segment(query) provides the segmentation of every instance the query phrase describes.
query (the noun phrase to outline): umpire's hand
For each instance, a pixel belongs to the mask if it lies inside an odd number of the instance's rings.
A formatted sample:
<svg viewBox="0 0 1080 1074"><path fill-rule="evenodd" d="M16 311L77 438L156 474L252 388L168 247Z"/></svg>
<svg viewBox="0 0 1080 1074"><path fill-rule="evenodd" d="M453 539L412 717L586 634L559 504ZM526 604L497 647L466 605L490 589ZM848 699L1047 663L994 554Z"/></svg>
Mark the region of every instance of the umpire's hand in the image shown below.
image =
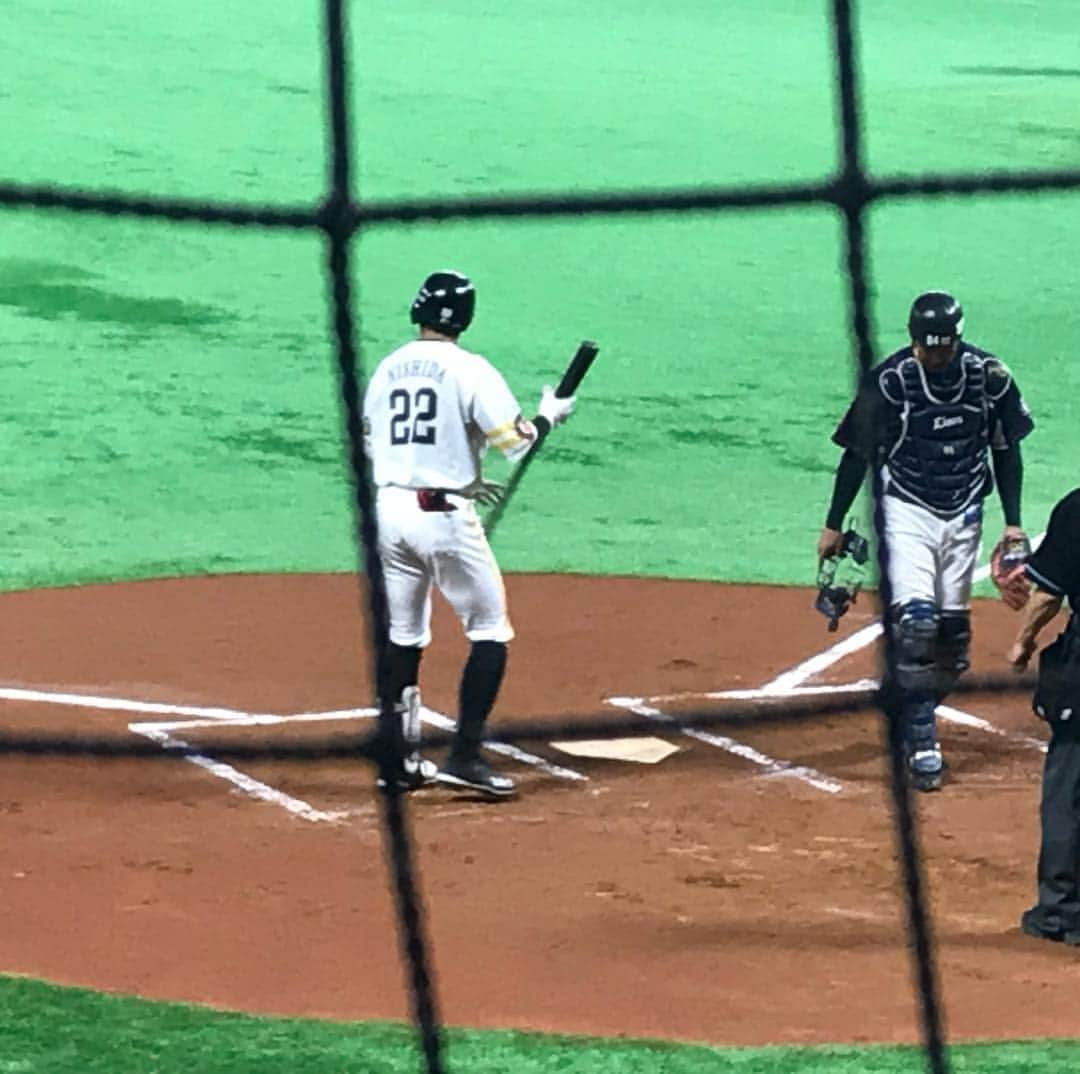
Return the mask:
<svg viewBox="0 0 1080 1074"><path fill-rule="evenodd" d="M1008 650L1006 658L1008 662L1015 671L1020 672L1025 670L1035 650L1035 641L1027 642L1018 638Z"/></svg>
<svg viewBox="0 0 1080 1074"><path fill-rule="evenodd" d="M825 527L822 531L817 543L817 553L819 567L825 559L840 555L843 548L843 532Z"/></svg>

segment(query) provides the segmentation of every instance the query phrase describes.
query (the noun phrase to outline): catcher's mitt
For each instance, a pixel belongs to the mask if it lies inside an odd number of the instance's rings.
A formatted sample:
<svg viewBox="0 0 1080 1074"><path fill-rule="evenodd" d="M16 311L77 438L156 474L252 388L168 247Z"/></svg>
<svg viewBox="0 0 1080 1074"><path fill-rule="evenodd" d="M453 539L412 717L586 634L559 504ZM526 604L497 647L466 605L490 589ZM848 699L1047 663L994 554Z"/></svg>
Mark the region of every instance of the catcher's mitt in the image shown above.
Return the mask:
<svg viewBox="0 0 1080 1074"><path fill-rule="evenodd" d="M1024 566L1031 553L1030 543L1026 537L1012 537L999 542L992 551L990 563L992 580L1006 606L1018 611L1026 605L1030 592L1030 584L1025 573Z"/></svg>

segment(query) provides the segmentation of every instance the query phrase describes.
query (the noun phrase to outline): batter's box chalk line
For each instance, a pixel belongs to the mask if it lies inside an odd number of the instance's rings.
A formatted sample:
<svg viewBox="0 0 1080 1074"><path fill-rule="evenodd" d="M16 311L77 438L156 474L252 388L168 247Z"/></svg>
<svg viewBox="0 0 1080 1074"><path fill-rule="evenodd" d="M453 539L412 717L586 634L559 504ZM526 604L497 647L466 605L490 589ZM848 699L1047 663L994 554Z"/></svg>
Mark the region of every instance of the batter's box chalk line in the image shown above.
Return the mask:
<svg viewBox="0 0 1080 1074"><path fill-rule="evenodd" d="M758 688L724 690L635 697L616 696L606 699L609 704L661 722L671 722L675 717L656 706L669 703L717 700L772 700L819 695L832 695L876 689L878 680L866 679L844 684L807 684L809 680L870 645L880 637L883 629L879 619L822 651L806 659ZM694 729L679 729L679 733L740 757L758 766L764 775L797 779L825 793L837 793L844 788L841 782L811 768L771 757L735 739ZM935 711L944 721L1001 736L1016 745L1046 751L1046 744L1034 737L1007 731L982 718L951 706L941 705ZM990 568L988 564L979 568L972 576L975 583L989 578ZM1041 533L1032 539L1032 547L1037 548L1045 534Z"/></svg>
<svg viewBox="0 0 1080 1074"><path fill-rule="evenodd" d="M692 728L678 728L679 734L739 757L760 767L763 775L800 780L817 790L832 794L838 793L844 788L842 783L811 768L786 761L778 760L746 744L729 737ZM675 717L645 702L645 698L613 697L606 699L608 703L642 716L656 720L659 724L672 723ZM738 691L742 695L748 691Z"/></svg>
<svg viewBox="0 0 1080 1074"><path fill-rule="evenodd" d="M293 723L369 719L377 715L373 707L286 714L255 713L217 706L186 705L12 686L0 687L0 700L157 716L165 719L131 722L128 729L167 748L191 748L173 732L215 726L251 727ZM873 679L838 685L807 685L807 681L874 642L881 635L881 622L875 622L788 670L761 687L645 697L610 697L607 703L668 724L674 718L656 705L676 701L709 700L766 700L860 691L877 686ZM279 806L295 817L318 823L338 823L354 815L354 811L323 811L204 753L188 753L184 759L250 797ZM681 729L683 735L742 758L761 769L761 775L797 780L832 795L843 789L843 783L811 768L773 757L732 738L694 729ZM489 742L486 749L534 768L551 777L572 782L587 782L587 775L505 743ZM1046 752L1046 744L1033 737L1007 732L974 715L950 706L939 706L938 713L943 720L1005 737L1012 743ZM453 719L426 706L420 715L424 722L442 729L453 729ZM974 581L981 581L989 576L988 564L975 572ZM1032 547L1038 547L1044 533L1032 540Z"/></svg>
<svg viewBox="0 0 1080 1074"><path fill-rule="evenodd" d="M223 707L164 703L144 700L10 686L0 688L0 700L73 707L102 712L134 713L172 718L128 723L128 729L168 749L195 750L185 755L184 760L230 785L237 791L253 799L278 806L297 818L318 823L340 823L357 814L355 810L326 811L270 785L212 756L212 750L199 751L174 732L213 727L253 727L305 723L373 719L378 711L371 707L284 714L257 713ZM509 744L492 742L484 744L490 751L534 768L555 779L578 782L588 781L586 775ZM425 706L421 711L421 721L441 729L454 729L455 720Z"/></svg>

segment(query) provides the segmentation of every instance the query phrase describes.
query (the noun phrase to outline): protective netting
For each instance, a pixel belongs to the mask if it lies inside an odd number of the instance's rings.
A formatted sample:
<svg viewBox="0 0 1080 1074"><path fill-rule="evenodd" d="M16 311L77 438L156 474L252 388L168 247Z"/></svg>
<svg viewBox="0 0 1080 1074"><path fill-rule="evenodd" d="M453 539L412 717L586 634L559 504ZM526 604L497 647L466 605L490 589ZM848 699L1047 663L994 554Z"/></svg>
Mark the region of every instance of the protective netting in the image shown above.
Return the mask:
<svg viewBox="0 0 1080 1074"><path fill-rule="evenodd" d="M242 227L322 231L326 242L331 315L337 349L339 384L352 475L359 568L368 577L368 617L375 682L388 637L387 607L361 428L362 373L354 340L357 328L349 272L351 241L358 230L428 220L740 211L818 204L834 205L844 220L851 330L858 367L868 369L876 352L869 313L864 224L869 205L886 199L1074 190L1080 188L1080 171L1011 172L873 178L863 168L861 116L852 0L833 0L831 11L842 153L837 174L818 183L679 190L374 202L358 202L352 192L344 0L325 0L325 25L329 192L317 206L244 205L114 194L0 182L0 207L23 207ZM891 631L884 630L880 658L882 687L824 696L725 705L721 709L685 710L667 718L673 730L798 721L875 706L885 713L894 820L927 1065L936 1073L947 1069L934 949L926 904L917 828L906 771ZM444 1072L440 1025L429 963L422 905L414 874L412 841L404 798L391 778L381 800L404 958L408 967L416 1023L428 1074ZM309 762L335 758L365 759L389 774L395 759L391 709L384 703L375 734L252 745L220 743L214 753L225 758ZM0 754L165 759L198 755L196 747L131 742L120 738L0 733ZM615 718L611 714L539 721L507 720L500 723L497 740L504 743L651 734L657 729L653 718L633 713ZM890 607L889 546L884 532L879 477L873 489L881 606ZM1030 679L1006 675L969 677L956 688L956 693L1030 690ZM433 747L449 744L450 734L434 732L424 740Z"/></svg>

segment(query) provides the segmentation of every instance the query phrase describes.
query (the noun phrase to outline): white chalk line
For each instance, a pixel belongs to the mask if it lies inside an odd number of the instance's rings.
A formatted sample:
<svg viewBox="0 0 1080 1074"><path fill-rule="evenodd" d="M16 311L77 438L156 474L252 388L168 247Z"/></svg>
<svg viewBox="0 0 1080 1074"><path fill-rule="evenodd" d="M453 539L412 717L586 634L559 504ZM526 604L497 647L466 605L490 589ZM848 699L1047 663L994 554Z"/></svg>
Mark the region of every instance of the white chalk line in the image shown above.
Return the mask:
<svg viewBox="0 0 1080 1074"><path fill-rule="evenodd" d="M217 706L180 705L88 694L0 686L0 699L111 711L189 717L181 720L131 722L127 729L167 748L193 749L186 742L171 735L177 730L217 727L273 726L291 723L373 718L378 712L373 708L359 708L288 714L254 713ZM275 804L303 819L319 822L337 822L350 815L347 811L326 812L265 783L230 765L214 759L209 753L200 751L185 755L184 759L258 800ZM492 742L485 744L486 748L538 769L555 778L587 782L585 775L508 744ZM456 723L442 714L424 707L420 717L425 723L451 730Z"/></svg>
<svg viewBox="0 0 1080 1074"><path fill-rule="evenodd" d="M792 687L781 693L768 686L756 689L736 689L703 693L684 693L635 698L622 696L607 698L608 703L648 717L670 722L678 718L644 703L660 701L687 701L697 699L726 700L782 700L786 698L862 692L878 688L878 680L863 679L850 683ZM794 776L816 786L815 780L825 780L835 784L835 790L825 787L832 793L842 789L842 784L812 769L773 759L736 740L693 729L682 729L682 733L762 765L776 765L778 770L769 774ZM981 718L952 706L940 705L934 711L944 721L999 736L1014 744L1046 753L1047 745L1041 740L1021 733L1007 731Z"/></svg>
<svg viewBox="0 0 1080 1074"><path fill-rule="evenodd" d="M12 687L0 687L0 699L104 710L186 716L215 721L225 721L251 718L257 714L227 708L170 704L105 696Z"/></svg>
<svg viewBox="0 0 1080 1074"><path fill-rule="evenodd" d="M644 703L659 701L681 701L697 699L762 700L778 701L791 697L853 693L876 689L879 684L877 680L865 679L850 683L795 687L781 695L766 688L716 691L705 694L684 693L649 697L613 697L606 699L610 704L631 710L638 714L670 720L678 719ZM1013 744L1045 753L1048 745L1042 740L1019 732L1007 731L986 720L953 706L939 705L935 710L937 715L946 722L1002 737ZM684 734L752 760L745 752L753 749L723 736L714 736L692 729L687 729ZM783 761L773 761L780 766L787 765L787 775L810 773L820 776L815 770L802 768Z"/></svg>
<svg viewBox="0 0 1080 1074"><path fill-rule="evenodd" d="M944 720L958 725L970 727L988 733L1003 737L1013 743L1037 750L1043 753L1047 752L1047 744L1040 739L1021 733L1007 731L977 716L947 705L939 705L935 710L938 716Z"/></svg>
<svg viewBox="0 0 1080 1074"><path fill-rule="evenodd" d="M78 693L10 687L0 687L0 699L29 703L48 704L104 711L195 717L185 723L206 726L236 725L245 721L272 722L281 718L267 714L257 714L216 706L180 705ZM326 812L254 778L232 766L201 753L187 753L184 760L231 784L249 797L277 805L301 819L316 822L338 822L349 814L342 812ZM144 722L129 724L129 730L153 741L165 748L191 748L187 743L170 735L172 726Z"/></svg>
<svg viewBox="0 0 1080 1074"><path fill-rule="evenodd" d="M849 637L801 663L767 683L762 690L776 696L794 696L806 680L826 670L847 656L859 651L873 642L881 635L883 628L880 620L861 629ZM1046 753L1047 745L1039 739L1020 733L1008 732L981 718L952 706L940 705L934 711L945 721L1004 737L1012 743ZM985 564L973 573L973 583L983 581L990 576L990 564ZM1032 538L1032 549L1037 548L1045 535L1045 531ZM877 683L871 680L871 685L876 687Z"/></svg>
<svg viewBox="0 0 1080 1074"><path fill-rule="evenodd" d="M846 657L862 650L882 635L882 622L878 620L775 677L760 688L660 695L638 698L616 697L607 699L610 703L641 714L663 719L671 719L651 705L657 702L704 700L779 700L791 697L859 691L878 686L877 680L865 679L849 684L806 686L807 680L825 671ZM988 722L950 706L939 706L936 711L946 720L1004 736L1011 741L1045 750L1045 744L1029 736L1004 732ZM752 748L735 740L687 729L684 734L702 741L716 738L712 744L741 756ZM980 582L989 577L991 567L987 564L974 571L973 582ZM1037 548L1045 534L1041 533L1032 539L1032 547ZM788 772L799 773L799 766L790 765ZM769 763L780 765L787 763L768 758ZM829 779L816 772L814 778Z"/></svg>
<svg viewBox="0 0 1080 1074"><path fill-rule="evenodd" d="M589 781L587 776L572 769L550 762L543 758L525 751L511 744L490 741L484 743L484 748L522 763L530 765L556 778L574 781ZM425 722L445 730L454 730L457 722L445 715L424 707L421 710L421 719Z"/></svg>
<svg viewBox="0 0 1080 1074"><path fill-rule="evenodd" d="M1011 732L997 726L986 720L952 706L941 704L936 709L937 715L947 722L1004 737L1010 741L1046 753L1047 744L1040 739L1017 732ZM761 688L710 692L706 694L676 694L645 698L609 698L610 703L628 707L635 703L680 700L691 700L696 698L742 700L779 700L775 691ZM864 679L850 683L795 687L785 693L784 697L801 697L819 695L837 695L845 693L856 693L877 689L879 682L874 679Z"/></svg>
<svg viewBox="0 0 1080 1074"><path fill-rule="evenodd" d="M858 652L872 643L882 634L882 625L879 621L862 628L842 641L806 660L768 682L760 689L768 695L786 696L799 687L808 679L826 670L847 656Z"/></svg>
<svg viewBox="0 0 1080 1074"><path fill-rule="evenodd" d="M876 687L876 680L865 679L847 684L793 687L781 694L766 688L743 688L702 693L682 693L647 697L608 697L607 703L659 720L670 721L678 718L653 707L653 702L663 702L699 700L778 700L789 697L828 695L865 691ZM738 740L695 729L681 729L683 734L751 761L764 768L766 775L795 778L828 793L837 793L844 788L842 783L814 769L775 759Z"/></svg>
<svg viewBox="0 0 1080 1074"><path fill-rule="evenodd" d="M287 715L255 714L248 716L239 715L235 718L226 722L216 719L194 719L170 721L156 721L128 725L132 729L147 727L167 731L213 728L236 727L275 726L292 723L325 722L371 718L376 715L376 709L348 709Z"/></svg>
<svg viewBox="0 0 1080 1074"><path fill-rule="evenodd" d="M841 783L811 768L777 760L745 744L730 738L691 728L679 728L680 734L723 750L761 767L766 775L785 778L795 778L827 793L837 793L844 788ZM632 712L665 723L673 722L674 717L652 706L644 704L643 699L621 697L607 699L610 704L627 709Z"/></svg>
<svg viewBox="0 0 1080 1074"><path fill-rule="evenodd" d="M626 707L625 702L642 703L665 703L701 700L742 700L746 701L763 700L778 701L777 691L768 687L742 688L704 692L683 692L635 698L613 697L606 699L609 703ZM860 692L878 688L877 680L869 678L843 684L822 684L794 687L782 692L785 698Z"/></svg>
<svg viewBox="0 0 1080 1074"><path fill-rule="evenodd" d="M233 725L248 726L339 719L371 718L376 710L356 709L285 715L252 713L215 706L177 705L111 697L0 686L0 699L67 705L95 709L190 717L185 721L131 723L128 728L165 746L186 746L169 732L185 727ZM609 697L609 703L661 721L671 721L671 717L643 702L700 699L719 700L752 700L859 691L877 685L873 680L830 686L804 686L805 681L871 644L883 631L879 620L779 675L760 688L663 695L650 698ZM798 778L829 793L838 793L843 784L811 769L774 759L734 739L688 728L681 733L720 748L758 764L771 774ZM339 820L345 813L324 813L210 757L200 754L184 758L262 800L276 801L290 812L308 819ZM945 720L977 728L1046 751L1046 744L1029 736L1009 734L982 719L949 706L939 706L937 712ZM538 768L557 778L585 781L588 777L503 743L488 743L486 748ZM421 719L435 726L452 729L454 722L442 714L424 708ZM989 576L989 564L977 569L972 580L978 583ZM1044 535L1039 534L1031 543L1036 548Z"/></svg>
<svg viewBox="0 0 1080 1074"><path fill-rule="evenodd" d="M186 753L183 759L231 784L248 796L258 800L279 806L291 814L307 821L337 823L349 815L347 811L326 812L316 809L311 805L250 776L232 766L201 753ZM166 749L192 749L188 743L148 724L131 724L131 730L157 743Z"/></svg>
<svg viewBox="0 0 1080 1074"><path fill-rule="evenodd" d="M378 714L374 707L310 712L290 715L274 715L254 714L249 717L239 717L231 721L227 726L268 726L294 723L365 719L370 719ZM533 767L555 778L573 781L588 781L587 775L551 762L544 758L509 744L493 741L483 743L483 748ZM219 720L193 720L158 722L130 726L151 727L166 731L225 726ZM425 706L421 708L420 718L423 723L445 730L453 730L456 726L456 720Z"/></svg>

